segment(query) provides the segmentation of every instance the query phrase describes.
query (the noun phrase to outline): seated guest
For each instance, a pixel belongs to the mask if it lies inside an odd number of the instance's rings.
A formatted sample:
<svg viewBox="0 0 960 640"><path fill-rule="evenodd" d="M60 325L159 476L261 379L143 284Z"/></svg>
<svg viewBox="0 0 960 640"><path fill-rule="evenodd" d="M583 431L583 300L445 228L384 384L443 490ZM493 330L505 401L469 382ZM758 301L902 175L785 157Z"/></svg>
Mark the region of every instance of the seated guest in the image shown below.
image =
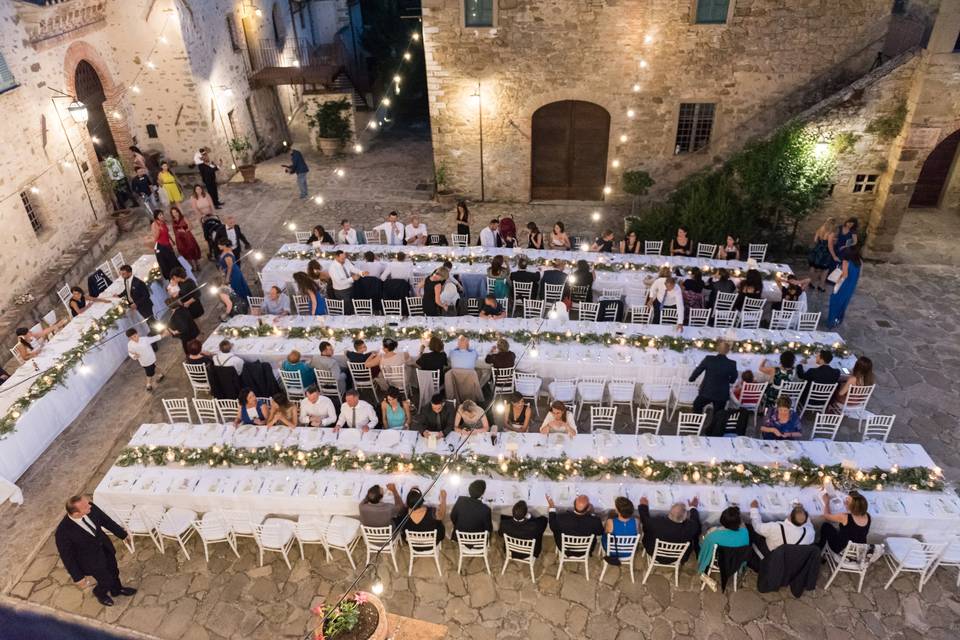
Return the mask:
<svg viewBox="0 0 960 640"><path fill-rule="evenodd" d="M491 219L487 227L481 230L479 236L479 245L488 248L494 248L500 246L501 242L500 237L498 232L499 222L497 219Z"/></svg>
<svg viewBox="0 0 960 640"><path fill-rule="evenodd" d="M541 293L541 297L545 294L546 290L545 286L548 284L553 285L566 285L568 277L565 271L565 264L563 260L554 260L550 269L545 270L542 274L541 283L543 286L543 290Z"/></svg>
<svg viewBox="0 0 960 640"><path fill-rule="evenodd" d="M604 524L604 533L602 537L602 548L607 555L618 557L627 557L631 555L632 548L624 547L622 540L618 541L619 537L638 535L638 524L633 503L626 497L620 496L615 499L614 506L614 511Z"/></svg>
<svg viewBox="0 0 960 640"><path fill-rule="evenodd" d="M213 366L226 367L233 367L239 376L241 374L244 364L243 360L231 352L232 348L232 343L228 340L222 340L219 344L219 352L213 356L212 360Z"/></svg>
<svg viewBox="0 0 960 640"><path fill-rule="evenodd" d="M349 363L353 363L364 364L371 372L372 379L377 379L380 375L380 367L378 366L380 359L380 353L370 353L363 339L357 338L353 341L354 350L345 352L345 356Z"/></svg>
<svg viewBox="0 0 960 640"><path fill-rule="evenodd" d="M654 323L658 323L663 309L668 308L676 309L677 313L677 324L682 326L685 311L684 306L683 294L673 277L665 277L663 284L663 288L658 293L656 297L652 298L652 302L654 309Z"/></svg>
<svg viewBox="0 0 960 640"><path fill-rule="evenodd" d="M457 407L454 422L454 431L460 435L465 437L470 431L485 432L490 431L490 426L484 410L471 400L466 400Z"/></svg>
<svg viewBox="0 0 960 640"><path fill-rule="evenodd" d="M796 302L800 301L805 289L809 285L810 279L805 279L801 280L792 275L786 276L786 284L783 284L778 277L778 283L781 289L781 301L775 304L773 308L778 310L782 308L782 302L787 301Z"/></svg>
<svg viewBox="0 0 960 640"><path fill-rule="evenodd" d="M793 410L790 399L786 397L781 397L776 400L776 405L770 408L764 424L760 429L763 440L789 440L802 438L802 427L798 412Z"/></svg>
<svg viewBox="0 0 960 640"><path fill-rule="evenodd" d="M546 249L557 250L572 250L572 246L571 241L568 235L565 231L565 224L561 221L557 221L553 227L549 239L549 245Z"/></svg>
<svg viewBox="0 0 960 640"><path fill-rule="evenodd" d="M840 385L837 391L834 399L837 406L838 410L845 402L851 386L869 386L875 384L872 360L865 356L860 356L856 361L849 376Z"/></svg>
<svg viewBox="0 0 960 640"><path fill-rule="evenodd" d="M448 366L448 359L447 355L444 351L444 342L437 336L433 335L429 339L426 345L421 341L420 354L416 362L417 367L424 371L439 371L443 372ZM425 352L425 345L429 349Z"/></svg>
<svg viewBox="0 0 960 640"><path fill-rule="evenodd" d="M579 536L595 535L590 551L591 555L598 541L604 532L603 526L599 517L592 513L592 508L588 497L584 495L577 496L574 502L573 510L559 513L551 497L547 494L546 499L549 508L548 517L548 522L555 539L558 549L562 549L562 535Z"/></svg>
<svg viewBox="0 0 960 640"><path fill-rule="evenodd" d="M667 515L659 516L651 516L649 510L649 503L647 497L641 497L639 501L638 515L642 526L642 543L646 554L652 556L655 550L656 540L674 543L691 543L681 562L686 562L690 555L696 551L701 530L699 515L697 510L698 498L694 498L689 502L689 506L679 502L672 505Z"/></svg>
<svg viewBox="0 0 960 640"><path fill-rule="evenodd" d="M507 216L508 217L501 217L499 224L498 231L501 241L500 247L513 248L517 246L517 231L515 223L511 217Z"/></svg>
<svg viewBox="0 0 960 640"><path fill-rule="evenodd" d="M745 370L741 372L739 380L735 383L731 389L731 398L738 404L741 398L744 384L748 384L753 383L755 379L753 372L750 370Z"/></svg>
<svg viewBox="0 0 960 640"><path fill-rule="evenodd" d="M25 362L39 355L42 346L47 337L66 324L68 320L64 319L36 333L25 327L19 327L16 329L17 343L15 348L21 360Z"/></svg>
<svg viewBox="0 0 960 640"><path fill-rule="evenodd" d="M368 276L380 279L387 266L382 262L377 260L377 256L371 251L364 252L364 263L363 270Z"/></svg>
<svg viewBox="0 0 960 640"><path fill-rule="evenodd" d="M687 257L693 255L693 248L692 243L689 237L689 229L682 225L678 227L677 233L675 238L671 240L670 247L670 256L676 256Z"/></svg>
<svg viewBox="0 0 960 640"><path fill-rule="evenodd" d="M392 503L388 503L383 500L384 496L383 490L379 484L371 486L359 506L359 518L361 525L368 527L383 527L392 526L394 520L404 509L403 501L394 483L389 483L385 486L392 496Z"/></svg>
<svg viewBox="0 0 960 640"><path fill-rule="evenodd" d="M356 390L350 389L345 393L339 416L335 426L337 431L342 428L360 428L364 433L377 426L378 420L376 413L372 405L360 399L359 394Z"/></svg>
<svg viewBox="0 0 960 640"><path fill-rule="evenodd" d="M399 252L394 259L386 265L379 277L384 281L391 279L411 280L413 276L413 263L406 260L406 254L403 252Z"/></svg>
<svg viewBox="0 0 960 640"><path fill-rule="evenodd" d="M543 516L534 517L529 513L526 501L520 500L513 506L511 516L502 515L500 519L499 534L522 540L535 540L533 552L534 557L538 557L542 550L543 535L548 523L547 517ZM514 557L523 557L515 553Z"/></svg>
<svg viewBox="0 0 960 640"><path fill-rule="evenodd" d="M532 221L527 223L528 237L528 249L536 249L538 250L543 249L543 235L535 222Z"/></svg>
<svg viewBox="0 0 960 640"><path fill-rule="evenodd" d="M443 301L442 296L444 285L449 276L449 272L446 268L442 267L436 270L425 280L422 301L422 307L425 316L432 317L438 317L446 314L449 305Z"/></svg>
<svg viewBox="0 0 960 640"><path fill-rule="evenodd" d="M509 431L521 433L527 433L532 413L529 405L520 392L515 391L510 394L508 403L506 409L501 415L501 427L503 431Z"/></svg>
<svg viewBox="0 0 960 640"><path fill-rule="evenodd" d="M87 303L88 301L83 290L79 287L70 287L71 295L69 299L69 305L72 317L75 317L82 313L88 308ZM104 303L108 300L103 300L91 295L89 302L97 302Z"/></svg>
<svg viewBox="0 0 960 640"><path fill-rule="evenodd" d="M692 267L689 276L682 284L682 295L685 308L689 309L698 308L704 308L705 304L705 297L704 290L706 286L699 267Z"/></svg>
<svg viewBox="0 0 960 640"><path fill-rule="evenodd" d="M718 293L732 294L737 292L737 285L730 279L730 275L728 269L720 268L717 272L717 277L711 280L709 285L710 291L710 295L708 304L712 309L716 302Z"/></svg>
<svg viewBox="0 0 960 640"><path fill-rule="evenodd" d="M586 298L586 302L592 300L592 289L594 280L594 276L589 263L585 260L578 260L572 273L568 279L568 283L575 286L581 286L589 288Z"/></svg>
<svg viewBox="0 0 960 640"><path fill-rule="evenodd" d="M491 259L491 264L486 273L488 284L486 294L491 295L495 298L506 298L509 294L509 267L505 260L503 255L496 255ZM492 292L489 285L492 279L493 287Z"/></svg>
<svg viewBox="0 0 960 640"><path fill-rule="evenodd" d="M322 225L317 225L313 227L311 235L306 243L311 244L316 243L325 244L334 244L334 241L328 232L327 233Z"/></svg>
<svg viewBox="0 0 960 640"><path fill-rule="evenodd" d="M871 517L868 511L868 502L862 494L855 490L849 492L844 502L846 512L840 513L832 513L829 494L824 493L823 497L824 509L823 513L824 521L820 531L820 538L817 543L822 550L827 544L833 552L840 554L849 542L864 544L867 540L871 523ZM839 527L834 527L832 523L836 523Z"/></svg>
<svg viewBox="0 0 960 640"><path fill-rule="evenodd" d="M216 295L218 299L223 305L223 310L219 315L220 322L227 322L229 319L238 315L249 315L251 311L248 298L241 298L233 289L229 284L221 283L216 291Z"/></svg>
<svg viewBox="0 0 960 640"><path fill-rule="evenodd" d="M484 298L484 302L479 311L479 318L484 319L500 320L506 318L507 312L500 303L493 295L488 293Z"/></svg>
<svg viewBox="0 0 960 640"><path fill-rule="evenodd" d="M418 214L412 214L410 218L410 223L405 226L406 245L423 246L427 244L428 238L427 226L421 222Z"/></svg>
<svg viewBox="0 0 960 640"><path fill-rule="evenodd" d="M257 315L273 315L284 316L289 314L290 304L289 296L281 292L280 288L276 286L272 286L264 297L263 301L260 306Z"/></svg>
<svg viewBox="0 0 960 640"><path fill-rule="evenodd" d="M354 245L358 244L358 239L356 230L351 228L351 223L346 219L341 220L341 228L337 232L337 244L343 244Z"/></svg>
<svg viewBox="0 0 960 640"><path fill-rule="evenodd" d="M739 284L737 290L738 296L734 305L734 310L739 310L743 308L746 299L761 299L763 291L762 282L758 288L756 283L744 278Z"/></svg>
<svg viewBox="0 0 960 640"><path fill-rule="evenodd" d="M489 364L494 368L505 369L510 368L514 368L516 361L516 355L510 349L509 343L504 339L500 337L490 352L485 358L485 362Z"/></svg>
<svg viewBox="0 0 960 640"><path fill-rule="evenodd" d="M413 421L413 429L420 432L422 436L426 437L433 433L437 438L443 438L452 431L455 419L455 411L450 403L447 403L442 395L438 393L432 396L429 403L420 409Z"/></svg>
<svg viewBox="0 0 960 640"><path fill-rule="evenodd" d="M529 260L524 256L519 256L517 264L517 269L511 272L509 277L511 289L515 290L516 283L531 283L531 297L536 295L540 279L540 274L535 271L529 271ZM519 295L515 292L515 296Z"/></svg>
<svg viewBox="0 0 960 640"><path fill-rule="evenodd" d="M399 430L409 429L411 420L411 413L410 402L402 398L402 394L398 388L391 386L387 388L385 396L381 403L382 424L384 429Z"/></svg>
<svg viewBox="0 0 960 640"><path fill-rule="evenodd" d="M292 429L298 425L298 405L290 400L285 392L282 391L275 394L272 398L269 418L267 419L266 426L270 427L281 424Z"/></svg>
<svg viewBox="0 0 960 640"><path fill-rule="evenodd" d="M610 229L605 229L600 237L596 238L590 248L590 251L595 252L613 252L615 243L614 231Z"/></svg>
<svg viewBox="0 0 960 640"><path fill-rule="evenodd" d="M803 365L796 365L796 371L799 378L813 383L832 384L838 383L840 378L840 371L829 364L833 359L832 350L824 349L817 354L815 361L818 367L805 370Z"/></svg>
<svg viewBox="0 0 960 640"><path fill-rule="evenodd" d="M750 539L752 544L757 547L763 557L783 544L815 544L815 533L813 525L806 510L798 503L794 504L789 515L785 520L766 523L762 521L757 500L752 500L750 507Z"/></svg>
<svg viewBox="0 0 960 640"><path fill-rule="evenodd" d="M330 398L321 394L316 384L305 387L305 397L300 401L299 418L301 424L314 427L326 427L335 423L337 418L336 410Z"/></svg>
<svg viewBox="0 0 960 640"><path fill-rule="evenodd" d="M185 362L188 364L201 364L210 367L214 364L211 354L202 350L202 344L199 340L195 339L189 341L186 346L186 358Z"/></svg>
<svg viewBox="0 0 960 640"><path fill-rule="evenodd" d="M375 358L372 358L367 361L368 365L374 366L378 366L382 372L389 367L405 366L410 364L410 356L406 351L398 352L398 342L392 338L384 338L382 341L382 348ZM389 386L385 379L381 376L376 379L380 388L385 389Z"/></svg>
<svg viewBox="0 0 960 640"><path fill-rule="evenodd" d="M719 250L717 256L718 259L734 260L739 260L739 238L728 234L725 238L725 243Z"/></svg>
<svg viewBox="0 0 960 640"><path fill-rule="evenodd" d="M322 341L319 345L320 355L313 358L311 363L315 369L326 370L330 372L338 382L340 391L346 388L346 374L341 366L340 362L334 357L334 350L332 344L326 341Z"/></svg>
<svg viewBox="0 0 960 640"><path fill-rule="evenodd" d="M417 488L412 488L408 493L406 501L406 510L395 518L394 526L406 531L425 532L435 532L437 542L441 542L445 536L445 528L443 522L446 510L446 490L439 491L439 506L435 509L426 505L423 500L422 492Z"/></svg>
<svg viewBox="0 0 960 640"><path fill-rule="evenodd" d="M720 526L714 528L704 536L698 556L698 572L702 581L712 590L716 590L716 581L707 575L715 552L717 547L742 547L750 544L748 531L743 524L739 507L732 506L725 508L720 517Z"/></svg>
<svg viewBox="0 0 960 640"><path fill-rule="evenodd" d="M781 353L779 359L779 366L775 367L768 366L766 357L761 362L759 368L759 372L767 376L769 380L764 399L765 404L772 405L779 396L781 385L792 380L794 372L796 357L794 352L788 350Z"/></svg>
<svg viewBox="0 0 960 640"><path fill-rule="evenodd" d="M457 342L457 347L447 354L451 369L475 369L476 367L478 356L476 351L470 347L469 339L463 335L459 335Z"/></svg>
<svg viewBox="0 0 960 640"><path fill-rule="evenodd" d="M457 532L474 533L486 531L492 532L492 517L490 507L482 502L482 498L486 488L485 480L478 479L471 482L468 488L468 496L462 496L458 497L450 513L450 518L453 525L452 539L456 540Z"/></svg>
<svg viewBox="0 0 960 640"><path fill-rule="evenodd" d="M241 424L248 425L257 425L262 426L266 424L267 419L270 414L270 401L267 399L259 399L253 391L247 387L241 390L238 400L239 407L237 415L234 421L235 427Z"/></svg>
<svg viewBox="0 0 960 640"><path fill-rule="evenodd" d="M577 428L575 423L573 414L562 401L554 401L539 430L541 434L550 435L548 434L563 433L570 437L577 436Z"/></svg>
<svg viewBox="0 0 960 640"><path fill-rule="evenodd" d="M310 363L303 359L300 352L294 349L288 355L286 359L281 366L281 370L289 372L299 372L301 381L304 387L316 384L316 376Z"/></svg>
<svg viewBox="0 0 960 640"><path fill-rule="evenodd" d="M620 241L620 253L627 254L639 254L643 253L641 250L641 245L636 231L631 230L626 233L624 240Z"/></svg>

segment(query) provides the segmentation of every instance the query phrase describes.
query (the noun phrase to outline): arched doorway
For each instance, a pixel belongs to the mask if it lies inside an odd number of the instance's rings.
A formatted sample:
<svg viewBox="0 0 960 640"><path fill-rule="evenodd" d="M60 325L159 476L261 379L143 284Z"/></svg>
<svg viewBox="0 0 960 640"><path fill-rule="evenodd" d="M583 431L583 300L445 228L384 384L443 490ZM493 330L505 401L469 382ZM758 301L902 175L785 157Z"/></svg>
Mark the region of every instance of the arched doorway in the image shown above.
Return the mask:
<svg viewBox="0 0 960 640"><path fill-rule="evenodd" d="M537 109L532 116L531 200L602 200L606 174L610 116L603 107L586 101L569 100L551 103Z"/></svg>
<svg viewBox="0 0 960 640"><path fill-rule="evenodd" d="M88 119L86 125L91 138L96 138L100 142L94 145L98 162L109 156L118 157L117 149L103 105L106 99L104 88L96 71L92 65L84 59L77 63L75 74L75 89L77 99L87 107L88 113Z"/></svg>
<svg viewBox="0 0 960 640"><path fill-rule="evenodd" d="M938 144L930 153L924 163L916 184L909 204L909 208L934 208L940 205L943 190L946 185L960 142L960 130L959 129Z"/></svg>

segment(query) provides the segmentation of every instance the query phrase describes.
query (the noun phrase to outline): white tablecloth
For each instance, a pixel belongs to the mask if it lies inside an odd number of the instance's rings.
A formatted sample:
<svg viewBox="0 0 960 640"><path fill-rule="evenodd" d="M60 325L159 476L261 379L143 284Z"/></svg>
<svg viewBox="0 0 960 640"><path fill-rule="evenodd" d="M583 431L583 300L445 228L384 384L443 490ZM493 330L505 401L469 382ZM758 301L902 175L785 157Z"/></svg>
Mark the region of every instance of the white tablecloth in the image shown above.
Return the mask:
<svg viewBox="0 0 960 640"><path fill-rule="evenodd" d="M406 473L315 471L269 468L145 467L112 467L94 493L98 502L109 505L149 504L184 507L203 512L218 508L233 508L291 516L303 513L356 515L359 501L371 485L395 482L402 495L415 486L425 489L429 478ZM523 457L554 458L565 455L572 459L626 456L685 462L736 461L763 464L782 463L805 456L820 464L829 465L847 461L863 467L914 466L934 467L921 445L870 443L776 442L742 439L665 436L604 436L582 435L569 439L532 435L508 434L492 444L489 436L474 436L463 454L509 455L507 442L516 442ZM645 495L654 511L666 511L674 502L699 497L701 515L714 522L728 504L735 503L746 509L752 499L758 499L765 518L785 517L794 501L802 502L816 520L823 519L820 488L764 487L654 483L632 479L552 481L533 479L518 481L497 477L486 479L485 500L498 512L506 512L519 499L526 500L534 511L545 512L548 493L559 505L570 505L577 494L586 493L597 507L609 508L619 494L637 501ZM299 446L307 449L330 444L370 456L382 453L404 456L432 451L446 456L460 440L454 433L431 451L426 440L411 432L372 431L364 435L349 429L335 435L331 429L234 427L230 425L143 425L129 445L203 447L227 444L238 447ZM864 492L870 502L871 536L914 535L929 531L960 532L960 502L954 493L889 490ZM428 500L436 504L438 489L447 489L450 504L473 477L466 473L459 484L446 474Z"/></svg>
<svg viewBox="0 0 960 640"><path fill-rule="evenodd" d="M62 383L34 402L23 412L13 432L0 441L0 476L14 482L46 449L61 432L74 420L109 379L127 356L126 340L122 333L141 318L134 312L130 312L111 330L105 333L103 343L88 353L83 360L84 368L77 367L70 371ZM0 415L5 415L14 402L29 391L33 376L52 367L60 356L77 345L78 338L94 320L103 316L114 304L88 302L88 310L72 320L47 343L37 357L20 366L0 389ZM144 255L131 265L137 278L145 279L156 264L154 256ZM157 310L165 308L163 302L168 296L158 281L151 284L151 297ZM122 281L114 281L102 296L118 296L122 291Z"/></svg>
<svg viewBox="0 0 960 640"><path fill-rule="evenodd" d="M618 338L641 334L653 336L678 335L675 327L664 325L637 325L614 323L571 322L506 319L494 321L470 317L446 318L418 317L414 318L339 316L238 316L223 324L204 343L204 350L216 353L220 341L226 337L234 343L232 352L247 361L262 360L278 368L291 350L296 349L305 356L318 355L321 338L292 339L285 337L231 338L229 327L256 326L261 320L282 328L319 326L360 329L392 322L398 332L407 327L428 327L444 339L447 351L456 348L456 334L465 331L490 331L489 340L472 342L472 347L478 351L480 367L484 367L483 360L496 341L497 332L532 331L540 327L542 332L607 333L615 344ZM533 372L546 378L598 375L647 381L662 377L687 377L702 358L713 352L697 349L680 352L628 346L599 344L587 345L540 342L536 355L528 351L518 366L518 371ZM808 332L684 327L680 335L689 339L765 340L780 343L843 345L842 337L832 332ZM763 358L774 364L779 356L744 352L730 354L741 370L749 368L756 374ZM421 344L421 335L411 332L409 339L399 339L398 351L405 351L415 360ZM323 338L331 341L338 356L353 348L351 335L338 340ZM835 358L834 366L851 368L856 358ZM381 340L371 337L366 341L370 350L380 349ZM518 357L526 345L508 339Z"/></svg>

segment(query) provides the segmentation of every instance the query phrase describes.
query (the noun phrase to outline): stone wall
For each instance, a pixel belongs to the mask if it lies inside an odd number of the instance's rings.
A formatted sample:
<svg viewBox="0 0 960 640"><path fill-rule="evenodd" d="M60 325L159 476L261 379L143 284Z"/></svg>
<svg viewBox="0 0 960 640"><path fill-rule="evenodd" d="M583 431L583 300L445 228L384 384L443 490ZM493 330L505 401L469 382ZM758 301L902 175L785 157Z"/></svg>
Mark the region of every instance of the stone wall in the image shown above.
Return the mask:
<svg viewBox="0 0 960 640"><path fill-rule="evenodd" d="M479 150L478 107L472 95L480 82L483 113L485 184L487 198L524 201L530 196L530 127L532 113L543 104L568 99L592 101L611 114L607 182L613 189L610 199L619 199L619 174L623 169L644 168L657 180L657 193L667 191L677 180L738 148L746 138L761 134L822 98L823 88L855 79L868 71L887 35L890 0L838 0L826 4L817 0L736 0L727 25L692 25L693 0L623 0L619 2L576 0L497 0L497 23L494 29L463 29L460 0L423 0L423 28L435 161L446 163L452 188L474 197L479 194ZM711 144L703 152L674 156L678 109L681 102L715 102L717 110Z"/></svg>

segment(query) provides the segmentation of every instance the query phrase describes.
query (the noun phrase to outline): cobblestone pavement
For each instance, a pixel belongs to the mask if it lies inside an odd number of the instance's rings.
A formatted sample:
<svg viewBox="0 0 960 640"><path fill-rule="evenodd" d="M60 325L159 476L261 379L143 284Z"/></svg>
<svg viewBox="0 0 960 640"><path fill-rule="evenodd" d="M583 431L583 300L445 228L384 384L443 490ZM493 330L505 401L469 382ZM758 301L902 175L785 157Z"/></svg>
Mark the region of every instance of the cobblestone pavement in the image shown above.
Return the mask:
<svg viewBox="0 0 960 640"><path fill-rule="evenodd" d="M78 614L106 628L113 625L162 638L298 638L308 628L310 604L339 594L353 576L341 551L328 563L318 548L308 547L305 561L296 552L292 571L275 555L260 569L252 540L240 541L240 560L223 546L214 546L207 564L198 542L190 542L191 560L169 547L164 555L141 539L134 555L120 549L121 576L141 591L109 608L100 607L90 592L76 589L58 561L51 535L68 493L92 490L140 423L163 420L160 398L190 396L178 343L164 342L158 366L168 377L151 396L142 389L142 376L134 363L126 362L100 395L20 481L26 500L22 507L0 506L0 561L6 598L58 614ZM888 576L885 566L872 567L861 595L847 576L840 576L829 592L819 591L795 601L789 594L757 594L751 579L739 592L726 595L700 591L688 566L675 589L664 576L653 575L646 585L634 584L616 568L598 585L599 561L594 561L589 584L577 568L555 581L556 564L549 541L539 563L537 587L517 565L497 576L503 552L493 551L494 578L487 577L478 561L471 561L464 576L455 575L455 548L447 541L442 578L428 561L414 567L414 577L385 570L387 608L392 612L450 625L450 638L542 640L568 637L602 640L747 637L753 640L783 638L954 638L960 621L955 570L941 570L919 595L913 578L899 578L888 591L881 588ZM842 334L857 352L871 355L879 374L873 410L898 414L892 440L923 443L952 481L960 478L960 449L956 427L960 406L955 378L960 368L960 336L951 312L960 302L960 287L951 268L923 264L923 251L906 249L913 265L867 264ZM343 216L360 226L372 226L390 209L421 212L430 228L450 232L453 212L428 201L417 185L430 179L429 145L413 133L394 133L361 156L332 161L309 153L311 191L325 196L325 205L295 199L295 182L281 171L279 158L258 166L258 185L228 184L223 197L252 242L268 256L293 235L281 226L292 220L302 227L319 222L332 229ZM597 232L579 206L485 204L473 207L474 221L510 212L521 224L532 217L544 226L562 216L576 234ZM132 257L146 250L143 227L117 244ZM207 332L216 324L209 305L203 328ZM343 179L334 174L337 166L346 169ZM403 571L407 558L403 551L399 560ZM203 278L215 274L207 265ZM853 439L845 429L840 438Z"/></svg>

